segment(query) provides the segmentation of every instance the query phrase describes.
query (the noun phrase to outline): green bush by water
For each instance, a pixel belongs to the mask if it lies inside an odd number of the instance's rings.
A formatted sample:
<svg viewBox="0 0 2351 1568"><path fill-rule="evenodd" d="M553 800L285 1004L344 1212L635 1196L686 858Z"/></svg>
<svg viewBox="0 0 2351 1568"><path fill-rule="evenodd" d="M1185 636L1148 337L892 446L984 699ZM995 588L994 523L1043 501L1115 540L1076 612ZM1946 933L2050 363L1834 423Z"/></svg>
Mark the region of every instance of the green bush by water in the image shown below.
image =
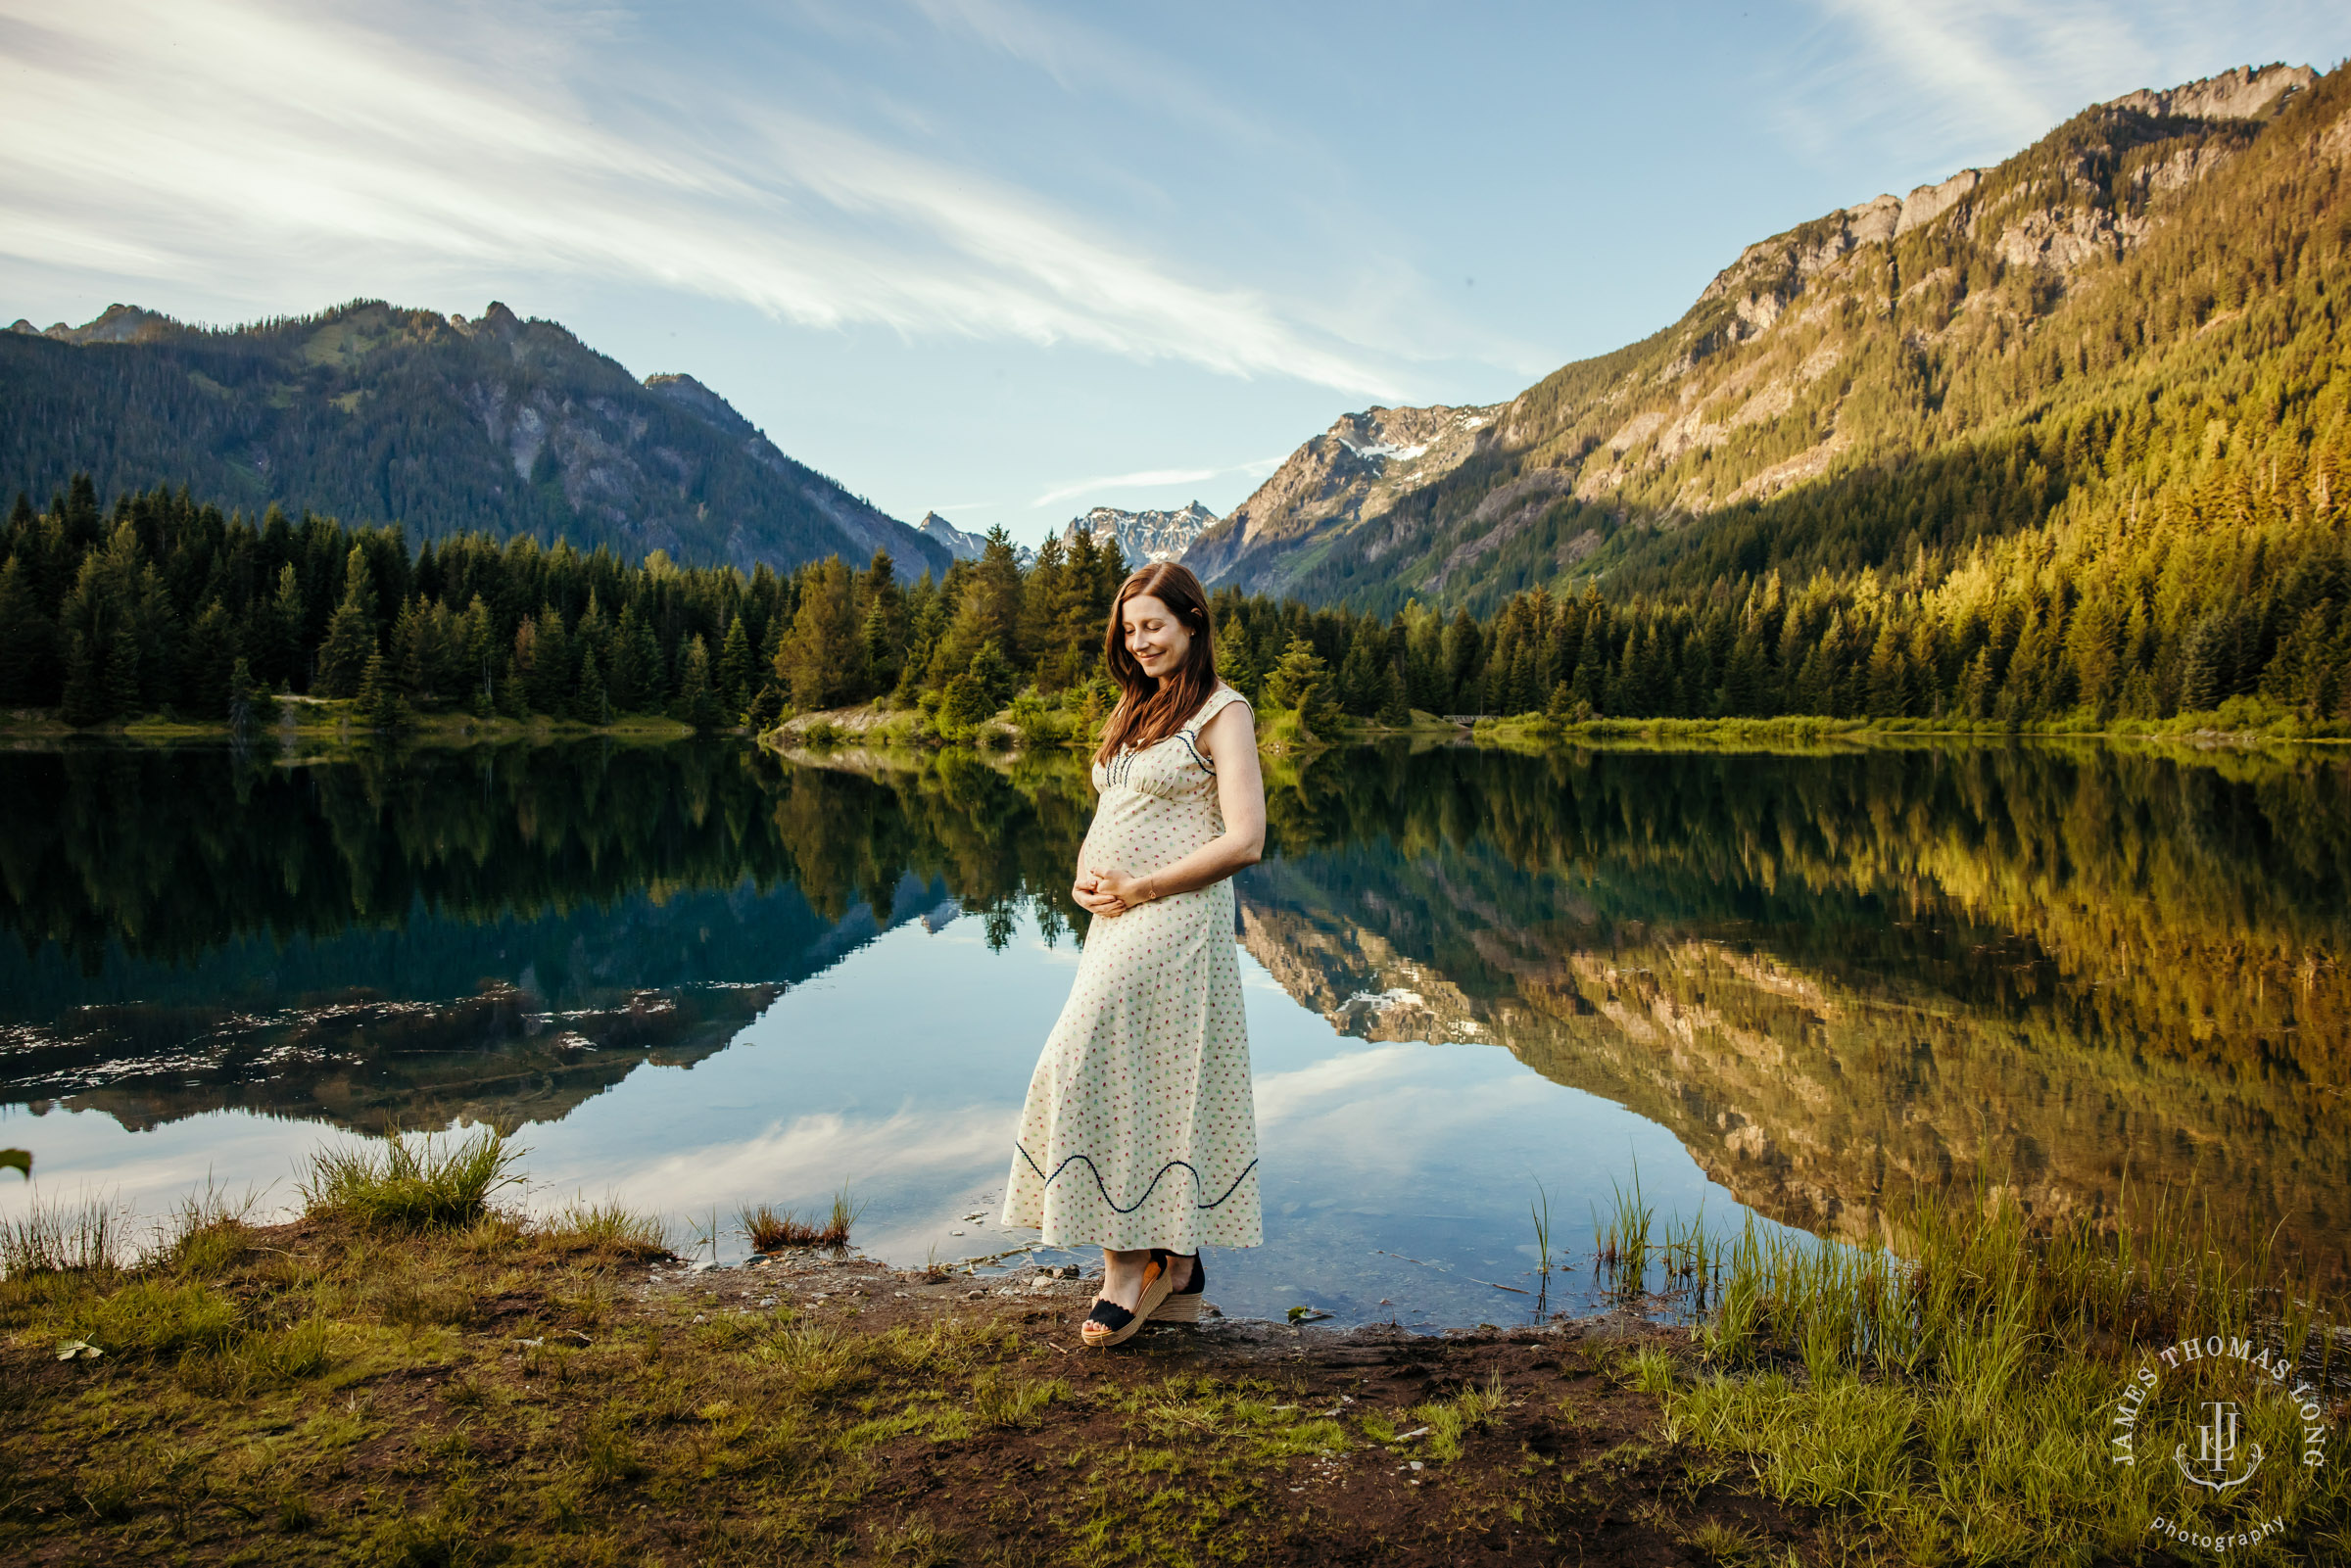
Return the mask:
<svg viewBox="0 0 2351 1568"><path fill-rule="evenodd" d="M511 1168L524 1153L496 1128L483 1127L466 1134L394 1134L379 1142L322 1150L311 1156L309 1176L298 1185L310 1210L344 1213L372 1225L403 1229L464 1227L483 1215L494 1193L520 1180Z"/></svg>

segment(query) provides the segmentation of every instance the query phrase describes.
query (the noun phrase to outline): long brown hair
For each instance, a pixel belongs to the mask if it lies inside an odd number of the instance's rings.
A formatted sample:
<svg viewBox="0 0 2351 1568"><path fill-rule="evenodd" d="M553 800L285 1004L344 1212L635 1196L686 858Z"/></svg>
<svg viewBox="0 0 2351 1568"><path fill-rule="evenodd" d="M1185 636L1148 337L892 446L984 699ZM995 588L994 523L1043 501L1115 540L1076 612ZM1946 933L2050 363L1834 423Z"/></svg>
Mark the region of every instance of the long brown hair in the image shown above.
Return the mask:
<svg viewBox="0 0 2351 1568"><path fill-rule="evenodd" d="M1191 570L1176 562L1158 562L1136 569L1122 585L1112 606L1105 638L1105 663L1122 689L1121 698L1107 720L1095 760L1106 762L1122 749L1146 747L1175 736L1215 690L1218 683L1211 621L1205 589ZM1130 599L1144 594L1161 599L1191 634L1191 641L1184 662L1163 682L1148 675L1127 647L1122 626L1124 605Z"/></svg>

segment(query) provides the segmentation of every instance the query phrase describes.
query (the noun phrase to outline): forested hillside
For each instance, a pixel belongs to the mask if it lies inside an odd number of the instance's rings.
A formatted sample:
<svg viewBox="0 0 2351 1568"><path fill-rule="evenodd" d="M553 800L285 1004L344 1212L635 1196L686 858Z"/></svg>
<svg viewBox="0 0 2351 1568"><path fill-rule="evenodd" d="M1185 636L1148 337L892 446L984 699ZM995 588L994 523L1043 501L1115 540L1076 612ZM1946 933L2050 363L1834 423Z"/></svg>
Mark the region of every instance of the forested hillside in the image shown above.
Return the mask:
<svg viewBox="0 0 2351 1568"><path fill-rule="evenodd" d="M38 501L85 473L108 495L162 483L257 515L269 504L401 526L417 542L472 532L611 548L631 560L660 548L684 563L791 567L837 553L863 560L880 548L916 568L945 569L947 551L783 453L731 405L688 375L654 375L642 384L552 321L522 320L496 303L477 320L361 301L319 315L219 331L192 329L154 313L120 306L82 328L0 332L0 500L22 490Z"/></svg>
<svg viewBox="0 0 2351 1568"><path fill-rule="evenodd" d="M1543 706L1555 687L1606 713L1949 713L2039 719L2077 711L2157 718L2256 694L2313 717L2343 710L2351 642L2341 495L2351 470L2351 365L2343 320L2351 259L2351 79L2272 67L2091 109L2003 166L1846 211L1749 249L1677 326L1607 357L1566 367L1503 408L1422 485L1400 473L1368 506L1230 518L1192 551L1225 583L1387 612L1415 598L1494 614L1487 651L1511 672L1481 706L1504 712Z"/></svg>
<svg viewBox="0 0 2351 1568"><path fill-rule="evenodd" d="M21 502L0 534L0 707L55 708L81 727L158 713L217 720L251 708L262 690L359 699L378 723L444 709L600 721L627 713L665 713L699 726L772 723L786 712L874 701L919 711L947 738L967 736L1008 703L1063 708L1081 735L1114 696L1101 668L1102 630L1126 567L1114 538L1051 538L1029 559L994 529L977 559L909 581L886 552L855 568L834 556L788 573L624 563L611 553L469 534L412 548L401 532L269 510L258 523L164 491L121 497L105 512L85 477L44 514ZM2052 641L2045 622L1994 618L1986 646L1953 671L1948 648L1900 641L1894 594L1860 599L1823 588L1787 595L1774 577L1738 602L1725 592L1695 607L1522 594L1484 621L1415 605L1389 618L1221 591L1216 595L1220 671L1261 709L1299 711L1311 732L1341 713L1402 725L1414 706L1435 712L1627 716L1943 714L2038 722L2092 705L2083 690L2039 672L2077 670L2082 644ZM2251 701L2230 724L2291 718L2306 727L2351 721L2351 634L2340 615L2340 547L2329 564L2304 561L2292 582L2332 584L2262 665L2225 640L2240 623L2198 637L2167 712Z"/></svg>

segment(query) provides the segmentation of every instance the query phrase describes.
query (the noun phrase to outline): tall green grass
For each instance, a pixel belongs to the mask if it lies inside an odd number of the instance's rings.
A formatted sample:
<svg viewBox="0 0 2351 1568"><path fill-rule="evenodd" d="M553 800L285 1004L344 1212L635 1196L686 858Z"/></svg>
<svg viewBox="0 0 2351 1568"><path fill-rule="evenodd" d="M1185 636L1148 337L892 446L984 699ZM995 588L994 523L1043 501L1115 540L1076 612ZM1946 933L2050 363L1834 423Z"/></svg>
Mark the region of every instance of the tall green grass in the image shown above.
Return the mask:
<svg viewBox="0 0 2351 1568"><path fill-rule="evenodd" d="M512 1168L524 1153L497 1128L484 1126L465 1134L394 1133L379 1142L321 1150L311 1157L308 1176L297 1184L310 1211L344 1214L368 1224L395 1229L455 1228L468 1225L486 1213L492 1195L522 1180Z"/></svg>
<svg viewBox="0 0 2351 1568"><path fill-rule="evenodd" d="M1719 1298L1697 1335L1701 1371L1662 1390L1671 1434L1750 1455L1764 1486L1782 1498L1830 1511L1887 1560L1926 1563L2080 1563L2154 1552L2147 1522L2157 1515L2209 1535L2250 1519L2286 1518L2293 1533L2238 1551L2237 1561L2351 1560L2351 1493L2338 1438L2319 1467L2280 1453L2225 1501L2183 1483L2170 1461L2177 1443L2195 1452L2197 1393L2226 1398L2228 1364L2166 1365L2160 1354L2187 1336L2243 1339L2296 1369L2280 1385L2314 1389L2322 1406L2338 1369L2342 1303L2323 1304L2255 1238L2239 1247L2172 1199L2109 1232L2081 1217L2034 1227L2004 1190L1977 1186L1971 1201L1918 1200L1893 1229L1894 1251L1760 1235L1751 1219L1729 1251ZM2134 1463L2116 1462L2113 1418L2127 1381L2147 1364L2160 1370L2164 1397L2138 1412Z"/></svg>
<svg viewBox="0 0 2351 1568"><path fill-rule="evenodd" d="M0 1277L18 1278L47 1273L115 1270L130 1260L131 1251L127 1212L112 1201L90 1200L71 1205L50 1204L36 1199L20 1216L0 1222Z"/></svg>

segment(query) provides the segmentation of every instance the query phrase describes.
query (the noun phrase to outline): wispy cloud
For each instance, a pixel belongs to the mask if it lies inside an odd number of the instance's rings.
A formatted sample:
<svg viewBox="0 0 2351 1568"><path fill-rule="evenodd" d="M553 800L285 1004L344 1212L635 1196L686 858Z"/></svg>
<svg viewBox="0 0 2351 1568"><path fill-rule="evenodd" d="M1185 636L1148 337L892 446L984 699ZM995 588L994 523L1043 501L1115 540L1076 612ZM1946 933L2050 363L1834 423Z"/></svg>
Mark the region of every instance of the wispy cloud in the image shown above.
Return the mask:
<svg viewBox="0 0 2351 1568"><path fill-rule="evenodd" d="M2086 107L2140 87L2163 87L2243 64L2265 64L2273 56L2242 57L2242 38L2266 31L2281 40L2307 30L2311 9L2295 0L2257 6L2260 18L2183 0L2146 0L2126 6L2107 0L1814 0L1826 24L1806 90L1795 96L1790 127L1816 146L1864 133L1892 141L1899 154L1933 161L1932 172L2007 156Z"/></svg>
<svg viewBox="0 0 2351 1568"><path fill-rule="evenodd" d="M805 326L878 325L902 333L1078 344L1138 360L1179 359L1229 375L1285 375L1355 394L1396 395L1381 355L1333 336L1257 289L1184 273L1042 196L934 153L913 153L803 111L642 70L619 79L567 44L572 25L536 13L475 14L453 32L442 14L241 0L102 0L72 8L0 0L0 56L13 70L0 113L11 154L0 167L0 252L42 265L160 278L309 275L420 287L432 280L550 274L660 285L745 304Z"/></svg>
<svg viewBox="0 0 2351 1568"><path fill-rule="evenodd" d="M1235 474L1258 478L1272 471L1283 460L1276 456L1215 468L1154 469L1075 481L1049 489L1031 503L1032 507L1042 507L1084 495L1102 496L1122 492L1206 482Z"/></svg>

